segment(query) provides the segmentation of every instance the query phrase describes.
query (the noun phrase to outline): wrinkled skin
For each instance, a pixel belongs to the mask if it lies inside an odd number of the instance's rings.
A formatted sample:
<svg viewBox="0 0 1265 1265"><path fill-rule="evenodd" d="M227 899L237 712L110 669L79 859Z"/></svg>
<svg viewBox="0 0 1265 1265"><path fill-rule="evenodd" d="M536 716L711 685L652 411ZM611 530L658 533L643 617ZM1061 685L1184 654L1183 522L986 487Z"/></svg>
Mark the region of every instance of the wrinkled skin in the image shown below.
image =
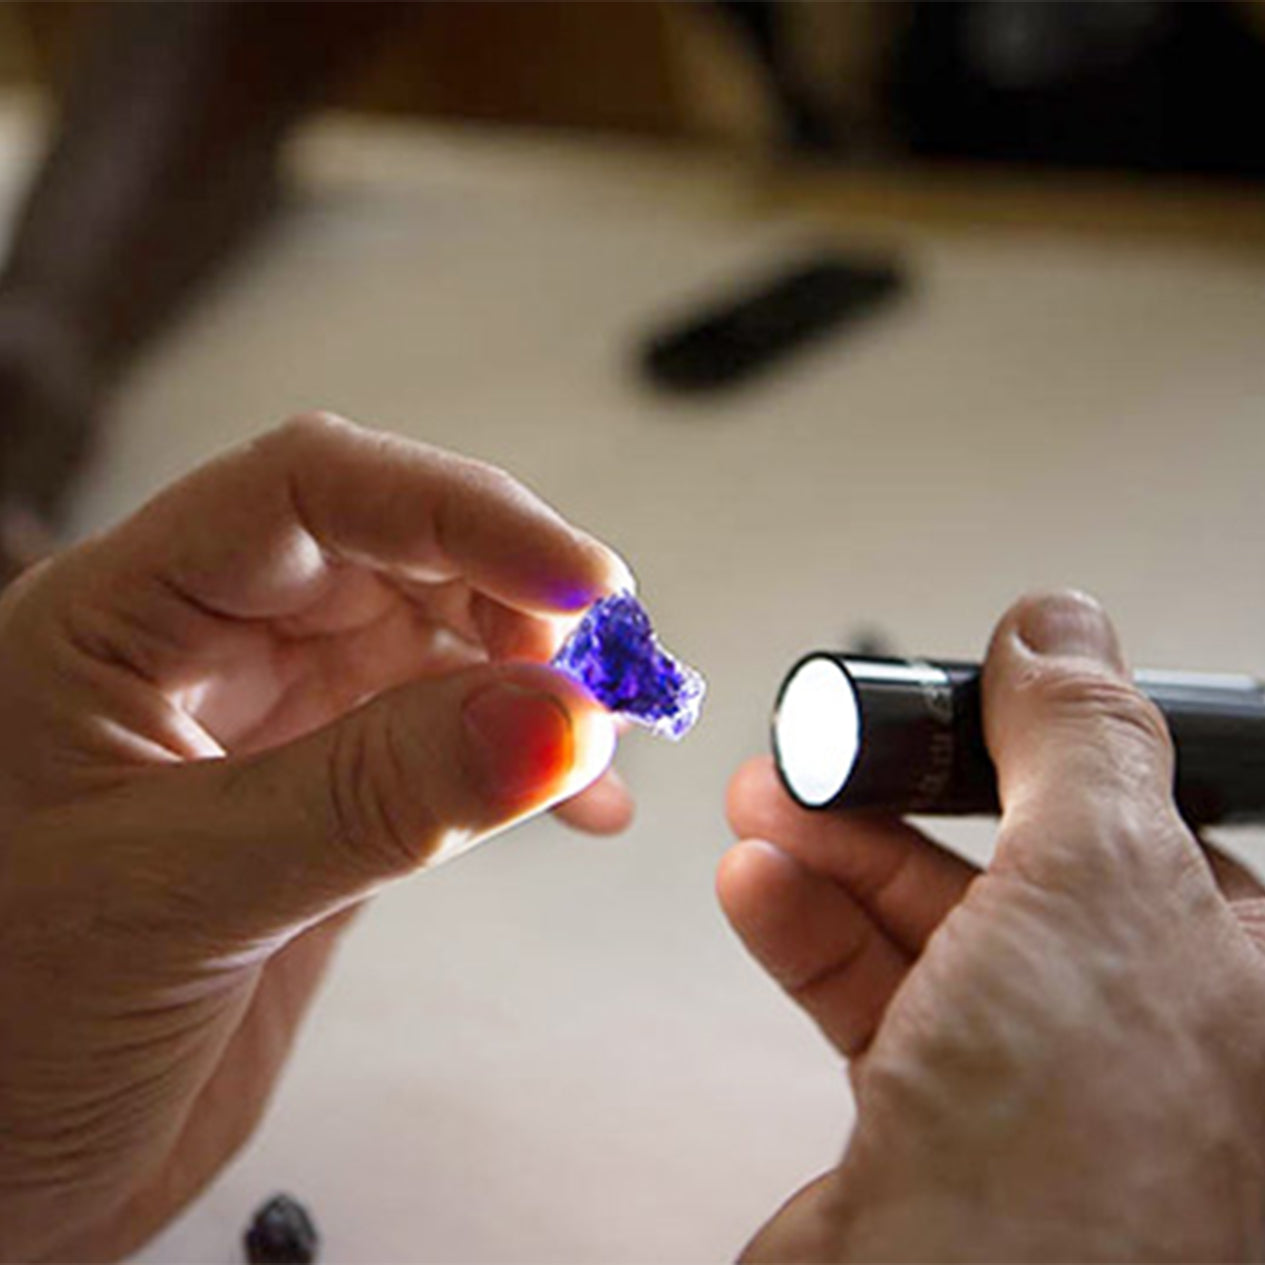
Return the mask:
<svg viewBox="0 0 1265 1265"><path fill-rule="evenodd" d="M992 641L984 681L986 737L998 771L1004 809L993 863L981 874L906 823L870 816L808 813L791 803L765 759L744 766L730 786L729 817L743 841L725 857L718 880L722 903L748 947L850 1062L858 1118L842 1162L780 1209L746 1250L750 1261L1253 1259L1265 1252L1265 893L1252 877L1200 844L1178 816L1170 796L1174 755L1162 717L1129 683L1113 631L1097 604L1077 594L1026 598L1003 619Z"/></svg>
<svg viewBox="0 0 1265 1265"><path fill-rule="evenodd" d="M335 947L357 906L377 889L554 804L576 824L598 832L621 828L632 810L628 794L607 767L616 742L611 720L573 684L541 664L585 604L632 581L621 561L497 469L317 415L298 420L194 473L118 528L26 573L0 601L0 1113L0 1259L81 1259L119 1256L145 1240L213 1176L254 1128Z"/></svg>

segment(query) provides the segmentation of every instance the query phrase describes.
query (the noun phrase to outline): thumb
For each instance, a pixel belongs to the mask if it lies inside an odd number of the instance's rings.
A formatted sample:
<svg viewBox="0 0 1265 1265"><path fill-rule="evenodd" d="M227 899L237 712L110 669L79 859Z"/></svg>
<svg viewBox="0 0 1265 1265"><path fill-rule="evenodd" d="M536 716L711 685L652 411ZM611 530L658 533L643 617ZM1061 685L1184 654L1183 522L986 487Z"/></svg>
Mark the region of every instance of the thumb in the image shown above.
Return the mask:
<svg viewBox="0 0 1265 1265"><path fill-rule="evenodd" d="M178 894L178 905L203 933L237 942L269 938L289 931L367 894L387 880L446 861L506 827L577 793L601 774L612 758L616 736L610 716L574 683L544 666L515 664L477 668L413 683L383 695L295 743L255 755L182 766L158 776L133 811L139 830L163 835L146 860ZM187 822L172 838L171 822Z"/></svg>
<svg viewBox="0 0 1265 1265"><path fill-rule="evenodd" d="M1099 604L1083 594L1066 592L1025 597L1006 614L994 634L985 666L983 685L985 736L996 768L1003 815L997 855L998 866L1015 865L1045 881L1092 885L1118 876L1139 880L1151 866L1198 857L1198 846L1181 821L1173 801L1174 753L1164 716L1131 682L1114 629Z"/></svg>

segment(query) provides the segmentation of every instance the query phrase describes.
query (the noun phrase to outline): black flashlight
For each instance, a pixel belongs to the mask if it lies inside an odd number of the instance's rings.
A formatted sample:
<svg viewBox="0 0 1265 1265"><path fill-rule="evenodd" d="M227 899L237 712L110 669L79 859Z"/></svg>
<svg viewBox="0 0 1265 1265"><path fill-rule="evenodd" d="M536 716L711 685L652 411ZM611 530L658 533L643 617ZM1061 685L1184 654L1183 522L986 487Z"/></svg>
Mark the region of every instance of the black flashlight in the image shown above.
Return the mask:
<svg viewBox="0 0 1265 1265"><path fill-rule="evenodd" d="M983 740L979 665L963 662L875 658L815 651L796 662L779 690L772 726L773 755L782 781L795 801L808 808L866 808L904 814L988 815L999 812L995 771ZM1194 824L1265 821L1265 687L1251 676L1145 671L1135 674L1135 684L1161 709L1176 748L1175 799L1183 815Z"/></svg>

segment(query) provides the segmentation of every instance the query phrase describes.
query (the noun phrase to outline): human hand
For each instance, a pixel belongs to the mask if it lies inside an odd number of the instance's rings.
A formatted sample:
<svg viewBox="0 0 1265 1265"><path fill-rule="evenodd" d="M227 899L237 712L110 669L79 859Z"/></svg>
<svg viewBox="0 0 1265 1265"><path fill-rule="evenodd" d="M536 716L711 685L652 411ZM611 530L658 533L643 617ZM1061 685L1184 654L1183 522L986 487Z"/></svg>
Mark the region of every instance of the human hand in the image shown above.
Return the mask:
<svg viewBox="0 0 1265 1265"><path fill-rule="evenodd" d="M616 743L611 719L574 684L544 666L567 616L630 580L621 561L497 470L441 451L319 417L298 420L195 472L118 528L26 573L0 601L0 1207L0 1260L121 1255L143 1241L213 1176L255 1125L343 925L358 902L389 880L435 863L519 819L591 788L565 808L573 822L597 830L619 829L632 811L627 791L605 770Z"/></svg>
<svg viewBox="0 0 1265 1265"><path fill-rule="evenodd" d="M1004 809L993 862L981 874L904 822L872 816L807 813L788 799L767 759L744 765L730 786L729 819L745 841L726 854L717 880L722 904L749 949L849 1060L858 1117L842 1163L780 1209L746 1250L748 1260L1240 1259L1261 1254L1265 1232L1265 890L1243 870L1197 842L1178 815L1171 796L1173 753L1163 718L1130 684L1109 621L1089 599L1069 594L1027 599L1008 612L994 635L984 674L985 729Z"/></svg>

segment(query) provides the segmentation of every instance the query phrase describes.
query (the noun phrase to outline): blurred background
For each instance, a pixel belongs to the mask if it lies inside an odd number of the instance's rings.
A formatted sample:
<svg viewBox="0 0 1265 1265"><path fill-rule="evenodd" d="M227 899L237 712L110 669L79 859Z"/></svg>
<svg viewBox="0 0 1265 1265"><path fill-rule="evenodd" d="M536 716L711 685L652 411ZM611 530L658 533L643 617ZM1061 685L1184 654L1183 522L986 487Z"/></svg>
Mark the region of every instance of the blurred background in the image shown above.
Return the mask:
<svg viewBox="0 0 1265 1265"><path fill-rule="evenodd" d="M1265 94L1265 6L1257 0L1138 0L1019 4L1004 0L894 0L796 4L735 0L707 4L537 2L379 6L368 3L340 29L347 72L322 86L320 105L426 117L485 120L507 125L616 130L666 138L704 138L740 148L775 146L857 162L953 158L1259 178L1265 163L1253 134ZM64 90L83 63L84 47L111 18L109 4L18 2L5 8L0 56L6 83Z"/></svg>
<svg viewBox="0 0 1265 1265"><path fill-rule="evenodd" d="M215 280L303 182L289 178L294 138L319 114L335 111L377 123L381 135L408 125L523 139L568 138L589 152L665 154L738 164L761 194L811 213L814 198L844 212L910 213L921 223L1121 227L1134 234L1187 228L1205 240L1260 239L1257 193L1265 164L1257 123L1265 106L1265 5L1256 0L1062 0L897 0L783 4L746 0L687 3L236 3L56 3L37 0L0 11L0 90L45 122L45 137L12 166L17 224L0 283L0 566L11 572L64 523L70 494L115 388L158 330L168 328L202 285ZM836 293L827 305L866 306Z"/></svg>
<svg viewBox="0 0 1265 1265"><path fill-rule="evenodd" d="M852 1116L845 1076L815 1035L744 958L713 905L710 874L729 837L721 806L728 773L767 744L768 711L782 673L802 651L832 644L977 658L996 616L1023 589L1069 583L1097 592L1115 615L1137 664L1265 673L1260 473L1265 464L1265 5L1251 0L1050 2L269 4L12 4L0 8L0 538L9 573L50 547L104 527L196 463L303 408L322 407L502 464L627 556L666 641L710 679L704 723L679 749L631 734L618 757L640 803L626 840L594 845L544 821L382 896L349 942L264 1129L235 1165L139 1260L232 1261L251 1209L281 1188L306 1201L338 1261L692 1261L729 1258L781 1198L838 1157ZM950 847L987 859L988 822L932 823ZM1259 831L1223 840L1250 865L1260 864Z"/></svg>

